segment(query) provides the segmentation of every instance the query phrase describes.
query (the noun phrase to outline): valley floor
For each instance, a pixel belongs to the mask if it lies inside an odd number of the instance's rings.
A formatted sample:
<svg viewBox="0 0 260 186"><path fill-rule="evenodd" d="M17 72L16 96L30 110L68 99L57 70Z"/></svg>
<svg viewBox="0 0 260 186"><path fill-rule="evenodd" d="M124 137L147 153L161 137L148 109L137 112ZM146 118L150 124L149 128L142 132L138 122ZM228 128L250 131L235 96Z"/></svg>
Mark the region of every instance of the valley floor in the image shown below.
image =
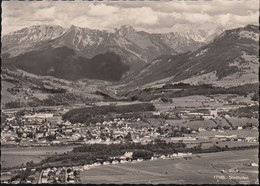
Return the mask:
<svg viewBox="0 0 260 186"><path fill-rule="evenodd" d="M253 167L249 164L254 162L258 164L258 149L254 149L252 150L230 151L214 153L208 153L192 155L190 159L186 158L159 159L152 161L148 161L137 163L129 163L117 165L112 165L102 166L81 172L80 178L83 184L100 184L104 183L109 184L127 184L125 183L134 184L255 184L258 177L258 167ZM224 173L220 172L225 169ZM235 172L237 168L239 172Z"/></svg>
<svg viewBox="0 0 260 186"><path fill-rule="evenodd" d="M72 150L74 146L45 146L43 147L13 147L9 148L5 147L1 147L1 160L2 164L1 165L2 169L4 169L8 167L11 167L20 166L23 162L24 166L27 162L34 161L32 162L37 163L39 162L48 156L55 154L62 154L65 152L70 151Z"/></svg>

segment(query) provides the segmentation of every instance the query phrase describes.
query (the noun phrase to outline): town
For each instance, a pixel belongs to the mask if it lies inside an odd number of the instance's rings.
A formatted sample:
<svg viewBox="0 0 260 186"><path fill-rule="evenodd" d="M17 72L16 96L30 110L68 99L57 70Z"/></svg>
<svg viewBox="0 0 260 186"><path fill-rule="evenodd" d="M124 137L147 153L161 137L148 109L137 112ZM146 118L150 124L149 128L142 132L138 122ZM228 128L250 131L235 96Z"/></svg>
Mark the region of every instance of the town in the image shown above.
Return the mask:
<svg viewBox="0 0 260 186"><path fill-rule="evenodd" d="M58 3L49 1L41 2L24 1L20 3L6 0L1 4L3 12L1 48L1 184L8 184L136 184L181 184L219 184L259 184L259 50L259 11L256 1L208 2L183 1L147 2L93 2L89 1Z"/></svg>
<svg viewBox="0 0 260 186"><path fill-rule="evenodd" d="M113 144L127 144L131 143L144 145L155 144L161 141L164 143L180 143L189 148L200 148L206 150L216 145L223 149L247 147L250 148L258 144L259 139L258 137L257 118L241 118L248 122L243 125L237 124L235 118L228 115L227 112L235 107L220 109L205 108L197 109L167 107L167 104L164 109L159 109L138 113L118 114L114 115L109 119L93 123L72 123L62 117L70 109L63 107L33 108L25 109L11 109L3 110L2 115L2 130L1 134L2 146L7 148L17 147L21 148L60 147L79 147L83 145L98 144L110 145ZM153 153L146 159L139 157L133 157L133 152L127 152L123 155L97 160L91 163L81 164L77 163L68 167L60 165L37 168L37 163L29 162L20 166L2 168L2 178L6 177L1 183L81 183L80 176L80 172L92 169L101 165L103 166L130 163L136 163L149 160L182 158L192 157L192 152L180 152L170 153ZM45 158L55 154L46 154ZM238 108L246 107L243 105ZM161 105L166 103L159 103Z"/></svg>
<svg viewBox="0 0 260 186"><path fill-rule="evenodd" d="M168 123L164 118L171 119L195 119L199 121L204 120L210 120L216 122L218 117L217 110L205 109L200 112L180 111L179 113L173 112L159 112L159 111L150 113L151 118L147 119L135 118L116 118L111 121L105 121L92 124L84 124L80 123L72 124L68 121L63 121L60 114L54 114L50 112L35 112L33 108L31 111L3 112L7 117L5 121L2 125L2 145L37 146L62 145L81 144L88 144L101 143L105 144L120 143L131 141L135 143L147 143L157 138L177 140L197 140L201 137L192 135L205 131L212 131L223 132L226 130L239 130L244 129L257 130L257 127L249 123L243 126L225 126L221 126L218 122L216 126L202 128L204 127L192 128L188 125L178 126L174 126ZM230 139L242 141L257 141L257 137L239 137L235 135L228 136L222 135L222 139ZM209 139L216 138L221 138L220 135L206 137ZM223 120L227 120L225 116ZM206 138L202 136L201 138Z"/></svg>

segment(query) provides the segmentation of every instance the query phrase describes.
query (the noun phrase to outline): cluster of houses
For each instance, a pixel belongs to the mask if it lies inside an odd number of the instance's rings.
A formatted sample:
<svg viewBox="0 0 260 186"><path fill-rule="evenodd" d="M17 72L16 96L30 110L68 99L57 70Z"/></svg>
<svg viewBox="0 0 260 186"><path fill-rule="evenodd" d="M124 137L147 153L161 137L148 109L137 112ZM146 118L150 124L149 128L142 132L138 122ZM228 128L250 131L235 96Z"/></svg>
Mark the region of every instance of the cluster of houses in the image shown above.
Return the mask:
<svg viewBox="0 0 260 186"><path fill-rule="evenodd" d="M162 123L157 127L146 125L147 126L137 125L133 125L133 119L116 118L112 121L106 121L88 125L79 123L75 124L71 124L69 121L64 122L59 115L48 112L44 113L31 113L19 116L17 116L13 111L5 114L8 116L2 126L2 130L1 141L3 145L7 144L11 144L23 146L35 146L58 145L81 144L90 144L101 143L106 144L119 143L123 143L127 141L131 141L137 143L147 144L157 138L167 138L173 141L180 140L187 140L189 141L198 139L198 137L185 137L185 133L190 134L207 131L201 127L196 130L192 130L188 127L184 127L172 126L168 124ZM230 137L224 136L217 136L216 134L215 138L224 139L234 139L238 141L257 141L255 137L238 138L234 136ZM217 110L210 110L209 114L212 118L217 116ZM138 117L134 122L135 123L142 123Z"/></svg>
<svg viewBox="0 0 260 186"><path fill-rule="evenodd" d="M136 163L144 161L145 160L141 158L133 159L133 152L125 152L124 155L116 157L111 157L110 160L104 161L103 162L97 161L91 164L81 165L66 167L50 167L46 169L44 169L40 171L36 171L36 169L31 169L31 173L24 182L22 182L20 178L19 178L12 182L16 184L21 183L25 183L29 184L31 183L46 184L60 184L65 183L69 184L80 183L80 173L81 171L85 171L101 166L113 165L129 163ZM181 158L190 157L192 156L192 153L175 153L171 154L155 154L151 157L150 161L153 161L159 159L171 159L177 157ZM4 183L8 183L7 179ZM21 168L22 170L27 169L25 168Z"/></svg>
<svg viewBox="0 0 260 186"><path fill-rule="evenodd" d="M159 111L153 112L153 116L156 117L160 117L168 119L213 119L217 117L218 117L218 113L219 111L223 111L223 109L201 109L201 111L189 110L180 110L177 112L174 110L174 112L171 111L173 111L171 108L169 111L161 112Z"/></svg>
<svg viewBox="0 0 260 186"><path fill-rule="evenodd" d="M176 157L181 157L179 158L186 157L191 157L192 155L192 153L172 153L174 154L160 155L155 155L152 157L151 158L151 162L152 160L163 159L170 159Z"/></svg>
<svg viewBox="0 0 260 186"><path fill-rule="evenodd" d="M234 168L224 169L223 170L222 168L221 173L237 173L241 171L236 167L232 167ZM246 163L245 165L252 167L257 167L260 165L257 163L253 162L251 163Z"/></svg>
<svg viewBox="0 0 260 186"><path fill-rule="evenodd" d="M179 128L170 126L165 124L160 126L160 130L158 127L146 126L134 127L131 123L130 119L119 118L112 121L105 121L101 123L100 122L89 125L77 123L78 124L72 124L67 121L65 122L61 120L61 116L56 116L51 113L41 113L27 114L22 116L18 116L9 113L9 116L3 124L3 128L1 137L3 144L14 144L24 146L37 146L71 144L79 143L80 144L87 144L102 143L106 144L117 143L121 143L130 140L136 143L149 143L153 138L164 137L168 137L173 130L179 130ZM134 122L141 122L139 118ZM125 138L130 133L131 137Z"/></svg>
<svg viewBox="0 0 260 186"><path fill-rule="evenodd" d="M234 141L238 141L242 142L240 141L247 142L258 142L259 138L258 140L258 137L239 137L236 135L216 135L213 137L211 138L217 139L221 141L225 141L229 140Z"/></svg>
<svg viewBox="0 0 260 186"><path fill-rule="evenodd" d="M125 154L119 157L111 157L110 161L96 162L92 164L81 165L77 166L65 167L60 167L56 168L56 167L46 169L41 171L40 176L38 183L40 184L61 183L80 183L80 171L85 171L101 166L113 165L129 163L136 163L144 161L142 158L132 159L133 157L133 152L125 152ZM159 159L170 159L176 157L189 157L193 154L191 153L175 153L171 154L163 155L158 154L151 157L150 161L153 161Z"/></svg>
<svg viewBox="0 0 260 186"><path fill-rule="evenodd" d="M198 118L209 119L213 119L217 117L218 117L218 109L206 109L203 111L199 112L195 111L191 111L187 110L182 111L181 110L179 114L182 119L187 118Z"/></svg>
<svg viewBox="0 0 260 186"><path fill-rule="evenodd" d="M40 176L38 182L40 184L60 183L80 183L79 170L80 170L79 166L74 166L72 167L61 167L55 168L57 167L48 168L44 170L41 171Z"/></svg>
<svg viewBox="0 0 260 186"><path fill-rule="evenodd" d="M39 177L40 173L34 168L30 169L30 174L25 181L21 181L23 180L19 177L18 176L15 180L11 180L12 177L16 175L18 175L22 172L26 171L27 168L16 168L9 171L1 171L1 183L6 184L10 183L13 184L18 184L22 183L29 184L37 184L38 182Z"/></svg>

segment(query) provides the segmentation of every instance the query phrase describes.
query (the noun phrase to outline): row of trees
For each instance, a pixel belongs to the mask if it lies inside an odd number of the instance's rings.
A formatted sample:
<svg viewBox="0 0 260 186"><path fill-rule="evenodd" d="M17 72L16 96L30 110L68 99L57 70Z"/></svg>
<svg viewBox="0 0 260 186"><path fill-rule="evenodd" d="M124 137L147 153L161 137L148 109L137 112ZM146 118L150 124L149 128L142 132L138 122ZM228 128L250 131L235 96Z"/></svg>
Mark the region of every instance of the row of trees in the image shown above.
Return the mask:
<svg viewBox="0 0 260 186"><path fill-rule="evenodd" d="M153 142L148 144L142 144L138 143L134 144L133 143L121 144L112 144L108 145L104 144L100 144L84 145L80 147L75 147L72 152L65 153L60 155L51 156L44 160L39 164L43 165L50 164L61 162L62 165L66 164L71 165L90 164L96 162L112 161L111 157L116 157L115 160L120 160L119 156L121 156L127 151L132 151L133 155L132 159L136 159L140 158L145 159L149 159L153 156L157 154L158 155L165 155L180 152L190 152L194 154L199 153L207 153L224 151L233 150L242 150L246 149L255 148L259 145L246 146L236 147L227 147L229 146L222 147L214 145L206 149L202 148L202 144L201 143L194 147L190 148L186 148L186 145L181 141L174 143L164 141L166 140L157 139Z"/></svg>
<svg viewBox="0 0 260 186"><path fill-rule="evenodd" d="M77 109L73 109L64 114L62 117L63 120L68 120L73 123L78 123L76 122L82 123L91 122L91 121L95 122L97 119L97 117L101 117L101 121L103 119L102 115L107 115L113 113L122 113L135 112L150 111L154 111L155 109L154 105L150 103L141 103L139 104L124 105L118 106L114 105L102 106L97 106L82 108Z"/></svg>
<svg viewBox="0 0 260 186"><path fill-rule="evenodd" d="M241 107L236 109L229 110L227 113L228 115L236 117L249 117L247 118L254 117L258 117L259 106L258 105L254 105L254 106Z"/></svg>
<svg viewBox="0 0 260 186"><path fill-rule="evenodd" d="M5 108L8 109L14 108L18 108L26 106L26 104L17 100L13 101L12 101L5 103Z"/></svg>
<svg viewBox="0 0 260 186"><path fill-rule="evenodd" d="M104 144L87 144L80 147L76 147L70 152L58 155L48 157L40 163L41 165L45 164L56 163L60 162L70 164L80 164L93 163L97 161L100 162L108 161L112 161L111 157L118 157L115 159L120 160L119 156L121 156L127 151L132 151L133 155L132 159L136 159L140 158L145 159L149 159L155 154L166 154L175 153L178 151L184 151L186 145L180 141L181 142L175 143L168 143L164 140L157 139L152 143L146 144L146 145L138 143L132 143L112 144L108 145Z"/></svg>
<svg viewBox="0 0 260 186"><path fill-rule="evenodd" d="M52 95L47 96L49 97L48 98L41 100L37 98L33 98L32 101L28 102L29 103L22 102L18 100L8 102L5 104L5 108L9 109L14 108L18 108L28 106L32 107L43 106L55 106L64 105L68 105L71 103L79 102L84 101L84 98L78 95L71 93L56 93Z"/></svg>
<svg viewBox="0 0 260 186"><path fill-rule="evenodd" d="M14 181L18 179L19 178L22 180L20 181L25 181L31 174L31 170L35 165L36 164L32 161L28 162L27 161L26 165L22 164L22 168L23 167L25 166L25 170L23 170L18 174L12 177L11 180L12 181Z"/></svg>
<svg viewBox="0 0 260 186"><path fill-rule="evenodd" d="M247 96L250 93L255 93L254 97L253 95L253 100L258 100L258 84L249 84L233 87L228 88L220 87L214 87L211 85L204 84L202 85L193 85L181 83L174 85L169 84L159 89L152 89L136 90L126 94L129 100L133 101L137 100L142 101L149 101L154 100L160 98L162 101L167 102L169 101L169 98L180 97L195 95L204 95L225 94L235 94ZM179 90L162 93L164 89L182 89L180 90Z"/></svg>
<svg viewBox="0 0 260 186"><path fill-rule="evenodd" d="M125 151L144 150L148 150L152 152L156 153L159 151L164 151L171 150L168 152L174 152L178 149L182 149L186 147L186 143L185 145L182 141L177 142L179 143L168 142L168 143L164 140L159 139L155 139L154 141L147 144L135 143L131 143L111 144L108 145L104 144L88 144L78 147L74 147L73 152L90 152L104 154L110 154L114 151L119 150Z"/></svg>

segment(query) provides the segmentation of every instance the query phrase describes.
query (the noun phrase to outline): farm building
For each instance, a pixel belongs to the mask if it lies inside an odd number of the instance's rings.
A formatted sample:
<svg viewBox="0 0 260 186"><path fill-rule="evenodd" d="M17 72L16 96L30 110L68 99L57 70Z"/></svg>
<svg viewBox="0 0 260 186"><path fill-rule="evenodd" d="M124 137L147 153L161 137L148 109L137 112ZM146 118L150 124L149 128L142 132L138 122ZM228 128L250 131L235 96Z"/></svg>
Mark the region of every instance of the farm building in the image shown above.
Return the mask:
<svg viewBox="0 0 260 186"><path fill-rule="evenodd" d="M132 158L133 154L133 152L125 152L124 156L128 158Z"/></svg>
<svg viewBox="0 0 260 186"><path fill-rule="evenodd" d="M103 165L109 165L111 163L109 161L105 161L104 163L103 161Z"/></svg>
<svg viewBox="0 0 260 186"><path fill-rule="evenodd" d="M112 164L114 164L114 165L119 163L119 161L118 160L114 160L113 159Z"/></svg>
<svg viewBox="0 0 260 186"><path fill-rule="evenodd" d="M223 135L215 135L215 138L220 139L237 139L237 135L229 135L231 136Z"/></svg>
<svg viewBox="0 0 260 186"><path fill-rule="evenodd" d="M257 138L255 137L246 137L245 140L246 142L250 142L257 141Z"/></svg>

